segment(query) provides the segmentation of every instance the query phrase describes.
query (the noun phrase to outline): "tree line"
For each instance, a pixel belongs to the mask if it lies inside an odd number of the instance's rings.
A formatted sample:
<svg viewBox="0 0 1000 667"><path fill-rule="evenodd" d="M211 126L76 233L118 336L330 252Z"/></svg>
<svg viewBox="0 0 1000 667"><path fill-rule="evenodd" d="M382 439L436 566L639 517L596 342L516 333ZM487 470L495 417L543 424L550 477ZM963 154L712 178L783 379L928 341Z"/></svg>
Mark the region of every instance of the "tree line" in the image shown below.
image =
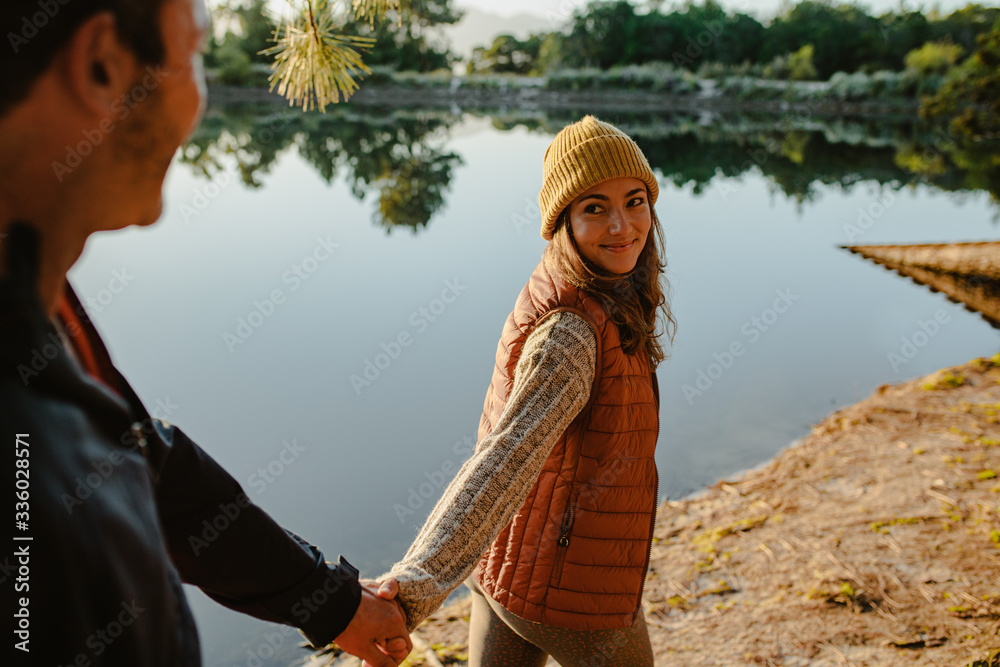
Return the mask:
<svg viewBox="0 0 1000 667"><path fill-rule="evenodd" d="M665 13L656 6L641 8L623 0L597 0L577 9L565 29L521 39L508 35L498 36L492 45L476 48L467 64L469 73L504 72L528 75L544 75L560 69L596 68L601 70L653 62L667 62L694 72L708 65L753 68L769 68L776 78L808 78L825 80L837 72L900 70L907 66L907 55L928 44L934 45L923 54L923 66L938 67L951 64L977 47L977 36L989 32L1000 19L1000 8L971 4L948 14L897 9L875 16L856 4L841 4L825 0L803 0L766 23L742 12L724 10L716 1L691 2Z"/></svg>

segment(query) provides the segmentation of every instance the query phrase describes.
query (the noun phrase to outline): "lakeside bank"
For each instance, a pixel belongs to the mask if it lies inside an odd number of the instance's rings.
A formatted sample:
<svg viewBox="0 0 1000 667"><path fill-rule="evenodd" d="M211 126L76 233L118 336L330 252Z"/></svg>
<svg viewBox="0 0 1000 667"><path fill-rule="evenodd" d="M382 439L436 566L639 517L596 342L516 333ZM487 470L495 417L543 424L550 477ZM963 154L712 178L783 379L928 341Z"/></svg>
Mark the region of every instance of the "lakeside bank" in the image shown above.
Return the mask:
<svg viewBox="0 0 1000 667"><path fill-rule="evenodd" d="M643 604L658 664L696 667L762 665L788 667L940 665L979 667L1000 667L1000 358L998 354L893 386L880 386L869 398L829 415L800 441L765 464L734 479L720 481L698 495L660 506ZM467 655L469 600L442 609L416 630L417 647L407 665L464 665Z"/></svg>
<svg viewBox="0 0 1000 667"><path fill-rule="evenodd" d="M749 112L835 117L844 116L871 118L917 118L920 105L918 96L893 94L883 82L870 82L866 75L848 75L832 82L790 82L738 77L723 80L670 78L664 81L646 81L637 86L607 84L584 78L563 81L526 77L445 77L433 75L384 75L361 83L361 88L345 103L363 107L409 107L470 110L513 109L528 111L547 109L588 109L624 112L672 111ZM209 93L212 104L289 103L281 96L269 90L263 79L257 86L210 85Z"/></svg>

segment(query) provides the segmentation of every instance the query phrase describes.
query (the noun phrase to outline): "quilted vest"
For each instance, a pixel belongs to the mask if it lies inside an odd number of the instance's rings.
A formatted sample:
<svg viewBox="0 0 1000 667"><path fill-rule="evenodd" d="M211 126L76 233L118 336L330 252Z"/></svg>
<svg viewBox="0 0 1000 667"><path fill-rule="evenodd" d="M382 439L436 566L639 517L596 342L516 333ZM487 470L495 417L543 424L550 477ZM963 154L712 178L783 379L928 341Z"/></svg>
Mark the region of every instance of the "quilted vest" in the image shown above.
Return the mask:
<svg viewBox="0 0 1000 667"><path fill-rule="evenodd" d="M498 422L513 387L514 372L525 341L535 326L554 313L569 311L581 316L593 327L598 345L596 373L589 402L558 440L522 506L482 556L473 574L483 591L515 615L528 620L570 629L591 630L630 627L639 611L649 560L658 489L654 452L659 429L658 390L645 353L641 350L630 356L622 352L617 327L597 300L548 272L543 259L520 294L506 322L498 346L494 373L485 401L478 434L480 444Z"/></svg>

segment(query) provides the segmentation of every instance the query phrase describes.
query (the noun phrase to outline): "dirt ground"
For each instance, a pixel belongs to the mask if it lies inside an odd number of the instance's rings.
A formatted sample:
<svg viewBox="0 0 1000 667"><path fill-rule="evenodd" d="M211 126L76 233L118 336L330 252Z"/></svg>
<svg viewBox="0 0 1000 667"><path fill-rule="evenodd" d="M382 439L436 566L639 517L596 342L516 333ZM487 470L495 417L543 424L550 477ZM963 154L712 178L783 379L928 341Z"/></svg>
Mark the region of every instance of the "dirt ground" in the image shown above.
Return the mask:
<svg viewBox="0 0 1000 667"><path fill-rule="evenodd" d="M866 400L829 416L806 437L764 466L733 480L722 481L695 497L661 506L643 604L658 666L706 667L735 665L787 667L934 665L953 667L1000 667L1000 354L896 386L882 386ZM465 665L469 607L466 601L440 611L416 631L418 648L408 660L409 665Z"/></svg>

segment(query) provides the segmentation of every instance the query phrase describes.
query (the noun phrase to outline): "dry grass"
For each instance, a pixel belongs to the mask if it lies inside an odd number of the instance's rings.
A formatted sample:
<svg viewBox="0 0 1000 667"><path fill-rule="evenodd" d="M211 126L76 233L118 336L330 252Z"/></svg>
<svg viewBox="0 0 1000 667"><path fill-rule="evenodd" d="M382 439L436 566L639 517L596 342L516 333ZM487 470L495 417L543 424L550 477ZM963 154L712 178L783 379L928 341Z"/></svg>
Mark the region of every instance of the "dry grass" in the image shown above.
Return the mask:
<svg viewBox="0 0 1000 667"><path fill-rule="evenodd" d="M699 497L662 507L645 600L659 665L879 665L968 665L1000 646L1000 484L987 472L1000 470L1000 371L991 359L978 361L895 387L883 387L865 401L827 417L802 442L738 481L720 482Z"/></svg>
<svg viewBox="0 0 1000 667"><path fill-rule="evenodd" d="M883 386L867 400L831 415L795 446L740 479L720 482L696 497L660 507L644 605L658 664L685 667L741 666L800 667L932 665L954 667L1000 667L1000 477L1000 358L978 360L897 386ZM441 610L418 629L417 636L436 650L442 664L464 664L469 601ZM415 653L410 665L430 665Z"/></svg>

